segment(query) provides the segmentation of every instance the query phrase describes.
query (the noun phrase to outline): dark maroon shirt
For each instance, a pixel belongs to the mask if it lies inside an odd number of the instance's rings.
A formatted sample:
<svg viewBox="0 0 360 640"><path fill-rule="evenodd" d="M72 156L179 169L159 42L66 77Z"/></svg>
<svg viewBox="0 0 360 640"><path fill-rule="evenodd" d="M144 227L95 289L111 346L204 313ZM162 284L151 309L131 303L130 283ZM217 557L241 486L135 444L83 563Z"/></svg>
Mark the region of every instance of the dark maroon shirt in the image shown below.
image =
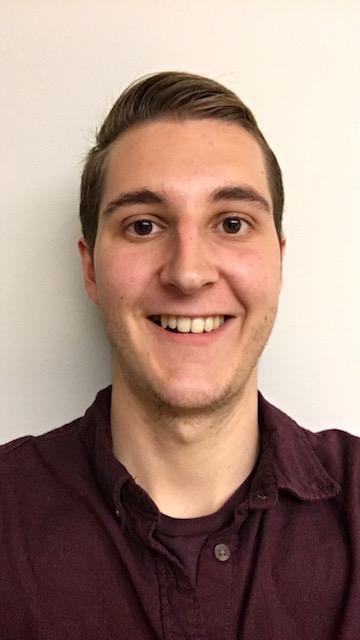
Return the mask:
<svg viewBox="0 0 360 640"><path fill-rule="evenodd" d="M360 439L337 429L315 433L302 428L259 396L259 419L261 434L261 452L254 472L216 515L182 522L162 516L150 498L133 480L112 453L110 418L111 386L101 392L83 417L39 437L27 436L0 447L0 640L235 640L354 640L360 636Z"/></svg>

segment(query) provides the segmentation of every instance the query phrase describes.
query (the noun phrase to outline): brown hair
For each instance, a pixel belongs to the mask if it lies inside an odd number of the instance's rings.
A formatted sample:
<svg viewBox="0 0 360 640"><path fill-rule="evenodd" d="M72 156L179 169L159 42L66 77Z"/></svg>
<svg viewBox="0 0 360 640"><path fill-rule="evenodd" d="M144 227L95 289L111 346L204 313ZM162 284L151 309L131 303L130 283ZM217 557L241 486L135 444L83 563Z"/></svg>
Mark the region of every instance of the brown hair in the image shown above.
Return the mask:
<svg viewBox="0 0 360 640"><path fill-rule="evenodd" d="M251 111L238 97L235 93L214 80L194 74L179 72L160 72L140 79L129 86L120 96L113 106L96 136L96 144L87 155L81 181L80 214L83 235L88 245L92 258L94 249L98 224L98 212L102 194L108 151L111 144L125 131L131 127L144 122L171 118L175 120L213 118L237 123L253 135L262 148L264 154L273 206L274 222L279 239L282 233L282 217L284 201L284 195L281 171L276 157L263 136Z"/></svg>

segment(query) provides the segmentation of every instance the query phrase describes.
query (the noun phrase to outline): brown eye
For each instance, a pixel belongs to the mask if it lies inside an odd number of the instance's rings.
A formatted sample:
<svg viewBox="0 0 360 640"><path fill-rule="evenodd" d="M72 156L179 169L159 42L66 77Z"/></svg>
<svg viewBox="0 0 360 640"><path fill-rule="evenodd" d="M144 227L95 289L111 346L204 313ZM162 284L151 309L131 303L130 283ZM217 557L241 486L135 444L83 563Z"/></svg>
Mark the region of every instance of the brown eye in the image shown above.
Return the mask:
<svg viewBox="0 0 360 640"><path fill-rule="evenodd" d="M138 219L124 225L124 231L126 232L127 236L134 240L137 239L141 239L141 237L153 237L158 235L162 231L162 227L158 223L151 219L143 218Z"/></svg>
<svg viewBox="0 0 360 640"><path fill-rule="evenodd" d="M246 224L243 220L237 217L229 217L225 219L224 219L222 223L225 231L230 234L235 234L239 232Z"/></svg>
<svg viewBox="0 0 360 640"><path fill-rule="evenodd" d="M139 220L133 223L129 226L133 226L135 233L139 235L147 235L152 232L153 224L150 220L142 219L144 220Z"/></svg>

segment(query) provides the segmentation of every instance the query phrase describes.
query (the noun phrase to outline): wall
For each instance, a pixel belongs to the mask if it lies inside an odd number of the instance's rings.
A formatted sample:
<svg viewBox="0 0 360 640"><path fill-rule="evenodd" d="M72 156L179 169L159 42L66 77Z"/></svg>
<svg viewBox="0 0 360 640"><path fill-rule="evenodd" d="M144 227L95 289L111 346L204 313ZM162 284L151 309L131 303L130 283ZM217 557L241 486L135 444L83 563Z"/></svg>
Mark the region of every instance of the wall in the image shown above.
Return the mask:
<svg viewBox="0 0 360 640"><path fill-rule="evenodd" d="M359 238L360 72L360 2L352 1L222 0L155 0L149 1L74 0L0 0L0 104L2 197L0 250L1 254L1 443L27 433L42 433L83 413L98 389L110 383L110 353L97 312L84 295L76 242L81 230L77 219L79 178L84 154L93 141L93 132L121 90L138 76L158 70L179 69L208 75L231 87L253 109L283 168L286 191L285 230L288 238L283 294L277 326L262 359L260 386L266 397L314 430L335 426L360 434L357 406L360 360Z"/></svg>

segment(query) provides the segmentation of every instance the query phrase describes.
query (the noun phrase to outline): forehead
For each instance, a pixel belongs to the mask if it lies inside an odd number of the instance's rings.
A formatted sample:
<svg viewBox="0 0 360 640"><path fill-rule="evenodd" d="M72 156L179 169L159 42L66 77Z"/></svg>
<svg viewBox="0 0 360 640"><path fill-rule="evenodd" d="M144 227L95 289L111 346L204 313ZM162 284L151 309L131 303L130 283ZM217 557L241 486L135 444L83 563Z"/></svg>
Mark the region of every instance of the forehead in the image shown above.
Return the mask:
<svg viewBox="0 0 360 640"><path fill-rule="evenodd" d="M201 198L213 189L228 183L241 183L254 188L266 198L271 200L263 152L255 138L238 124L209 119L200 120L189 119L182 121L161 120L138 125L125 132L112 144L107 158L104 188L102 202L115 196L118 191L147 187L166 191L175 198L191 196Z"/></svg>

